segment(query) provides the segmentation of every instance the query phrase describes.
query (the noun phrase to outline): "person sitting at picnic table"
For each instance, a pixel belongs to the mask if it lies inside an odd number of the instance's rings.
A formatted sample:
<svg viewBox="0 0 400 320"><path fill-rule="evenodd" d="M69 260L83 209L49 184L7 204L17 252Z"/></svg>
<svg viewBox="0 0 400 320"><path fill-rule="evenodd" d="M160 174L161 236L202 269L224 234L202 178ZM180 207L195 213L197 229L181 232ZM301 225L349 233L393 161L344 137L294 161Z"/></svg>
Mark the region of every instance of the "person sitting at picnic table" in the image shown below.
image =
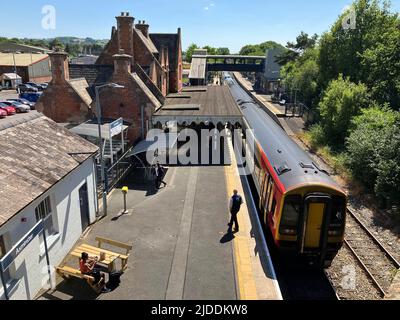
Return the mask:
<svg viewBox="0 0 400 320"><path fill-rule="evenodd" d="M98 284L103 278L104 284L105 282L105 274L101 272L100 271L96 266L96 265L98 261L98 257L89 257L88 253L84 252L82 252L81 258L79 262L80 266L80 270L82 274L88 275L94 277L95 281L94 285L95 284ZM102 292L110 292L110 289L109 289L104 285L103 289L102 287Z"/></svg>

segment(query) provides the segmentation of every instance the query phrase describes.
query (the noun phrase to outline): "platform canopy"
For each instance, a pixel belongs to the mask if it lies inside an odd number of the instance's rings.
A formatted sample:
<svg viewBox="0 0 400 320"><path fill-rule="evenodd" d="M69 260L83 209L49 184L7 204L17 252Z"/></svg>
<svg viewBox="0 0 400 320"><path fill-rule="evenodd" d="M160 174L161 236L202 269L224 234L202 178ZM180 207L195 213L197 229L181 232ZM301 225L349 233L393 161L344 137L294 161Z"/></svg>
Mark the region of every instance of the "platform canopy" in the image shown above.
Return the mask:
<svg viewBox="0 0 400 320"><path fill-rule="evenodd" d="M70 129L70 131L76 134L83 136L87 136L92 137L99 138L99 133L98 124L92 123L83 123L79 125ZM103 139L109 140L110 132L110 123L106 123L106 124L101 125L101 134ZM123 127L123 131L125 131L129 127L125 125Z"/></svg>
<svg viewBox="0 0 400 320"><path fill-rule="evenodd" d="M127 154L127 157L137 156L137 155L149 152L153 152L155 159L158 154L164 153L173 148L177 142L178 138L178 133L174 132L175 133L166 133L158 135L148 135L146 139L141 141L133 148L131 152Z"/></svg>

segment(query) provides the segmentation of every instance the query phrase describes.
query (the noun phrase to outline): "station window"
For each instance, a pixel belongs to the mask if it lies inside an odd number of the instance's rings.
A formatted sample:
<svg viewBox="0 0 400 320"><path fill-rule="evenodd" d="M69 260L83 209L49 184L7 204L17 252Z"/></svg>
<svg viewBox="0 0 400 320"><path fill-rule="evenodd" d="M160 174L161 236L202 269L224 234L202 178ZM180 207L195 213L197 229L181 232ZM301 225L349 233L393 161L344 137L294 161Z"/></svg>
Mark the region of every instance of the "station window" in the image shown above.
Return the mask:
<svg viewBox="0 0 400 320"><path fill-rule="evenodd" d="M294 195L290 196L287 196L284 203L280 225L280 234L297 235L297 230L299 218L302 199L300 195Z"/></svg>
<svg viewBox="0 0 400 320"><path fill-rule="evenodd" d="M50 236L58 233L55 222L55 218L53 216L53 211L52 209L50 196L46 198L36 207L35 212L37 223L41 220L43 220L46 236Z"/></svg>
<svg viewBox="0 0 400 320"><path fill-rule="evenodd" d="M268 185L266 189L265 198L265 208L267 208L269 212L270 211L270 207L272 200L273 192L273 188L274 182L272 178L270 178L268 182Z"/></svg>
<svg viewBox="0 0 400 320"><path fill-rule="evenodd" d="M259 182L261 170L261 167L259 162L256 156L255 155L254 162L254 173L255 181Z"/></svg>

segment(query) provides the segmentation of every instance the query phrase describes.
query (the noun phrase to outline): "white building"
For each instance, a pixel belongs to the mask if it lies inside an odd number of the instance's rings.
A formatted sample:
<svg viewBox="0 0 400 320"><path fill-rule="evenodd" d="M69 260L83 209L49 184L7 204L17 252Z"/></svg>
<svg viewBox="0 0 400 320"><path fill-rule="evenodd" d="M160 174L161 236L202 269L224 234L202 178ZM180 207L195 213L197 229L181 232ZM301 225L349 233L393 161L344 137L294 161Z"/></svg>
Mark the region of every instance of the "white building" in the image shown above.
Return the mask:
<svg viewBox="0 0 400 320"><path fill-rule="evenodd" d="M3 278L0 284L0 300L7 299L3 284L6 283L8 298L14 300L33 299L41 288L49 284L48 261L51 267L59 265L86 228L96 220L97 204L94 157L98 148L89 142L61 127L51 120L38 113L31 113L23 117L0 123L0 272ZM45 239L47 244L48 262L46 256ZM45 237L41 231L43 226Z"/></svg>

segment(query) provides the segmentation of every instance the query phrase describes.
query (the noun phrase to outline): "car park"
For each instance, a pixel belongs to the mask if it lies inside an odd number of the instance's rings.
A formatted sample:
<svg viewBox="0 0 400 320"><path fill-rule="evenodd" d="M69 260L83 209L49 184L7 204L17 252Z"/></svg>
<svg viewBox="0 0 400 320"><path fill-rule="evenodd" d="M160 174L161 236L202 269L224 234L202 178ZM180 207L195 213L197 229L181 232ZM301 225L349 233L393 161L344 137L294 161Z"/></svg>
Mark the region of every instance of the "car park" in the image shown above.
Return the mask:
<svg viewBox="0 0 400 320"><path fill-rule="evenodd" d="M7 99L7 101L9 101L13 102L13 101L29 106L31 110L35 110L35 103L33 102L31 102L25 99L17 98L13 98L15 99Z"/></svg>
<svg viewBox="0 0 400 320"><path fill-rule="evenodd" d="M31 102L36 103L42 94L43 93L33 92L28 92L24 93L21 93L19 96L20 99L25 99Z"/></svg>
<svg viewBox="0 0 400 320"><path fill-rule="evenodd" d="M17 114L18 113L25 113L30 111L30 107L21 103L17 102L5 101L0 101L0 102L9 106L15 108Z"/></svg>
<svg viewBox="0 0 400 320"><path fill-rule="evenodd" d="M0 102L0 109L2 109L6 111L8 116L11 115L17 114L16 113L16 109L13 107L9 106L6 104Z"/></svg>
<svg viewBox="0 0 400 320"><path fill-rule="evenodd" d="M0 108L0 118L4 118L8 116L6 115L8 115L6 111Z"/></svg>
<svg viewBox="0 0 400 320"><path fill-rule="evenodd" d="M39 91L38 88L32 86L28 84L20 84L19 86L18 84L17 91L21 93L30 92L37 92Z"/></svg>
<svg viewBox="0 0 400 320"><path fill-rule="evenodd" d="M40 84L32 82L27 82L26 85L28 85L32 87L37 89L39 92L43 91L48 87L44 84Z"/></svg>

